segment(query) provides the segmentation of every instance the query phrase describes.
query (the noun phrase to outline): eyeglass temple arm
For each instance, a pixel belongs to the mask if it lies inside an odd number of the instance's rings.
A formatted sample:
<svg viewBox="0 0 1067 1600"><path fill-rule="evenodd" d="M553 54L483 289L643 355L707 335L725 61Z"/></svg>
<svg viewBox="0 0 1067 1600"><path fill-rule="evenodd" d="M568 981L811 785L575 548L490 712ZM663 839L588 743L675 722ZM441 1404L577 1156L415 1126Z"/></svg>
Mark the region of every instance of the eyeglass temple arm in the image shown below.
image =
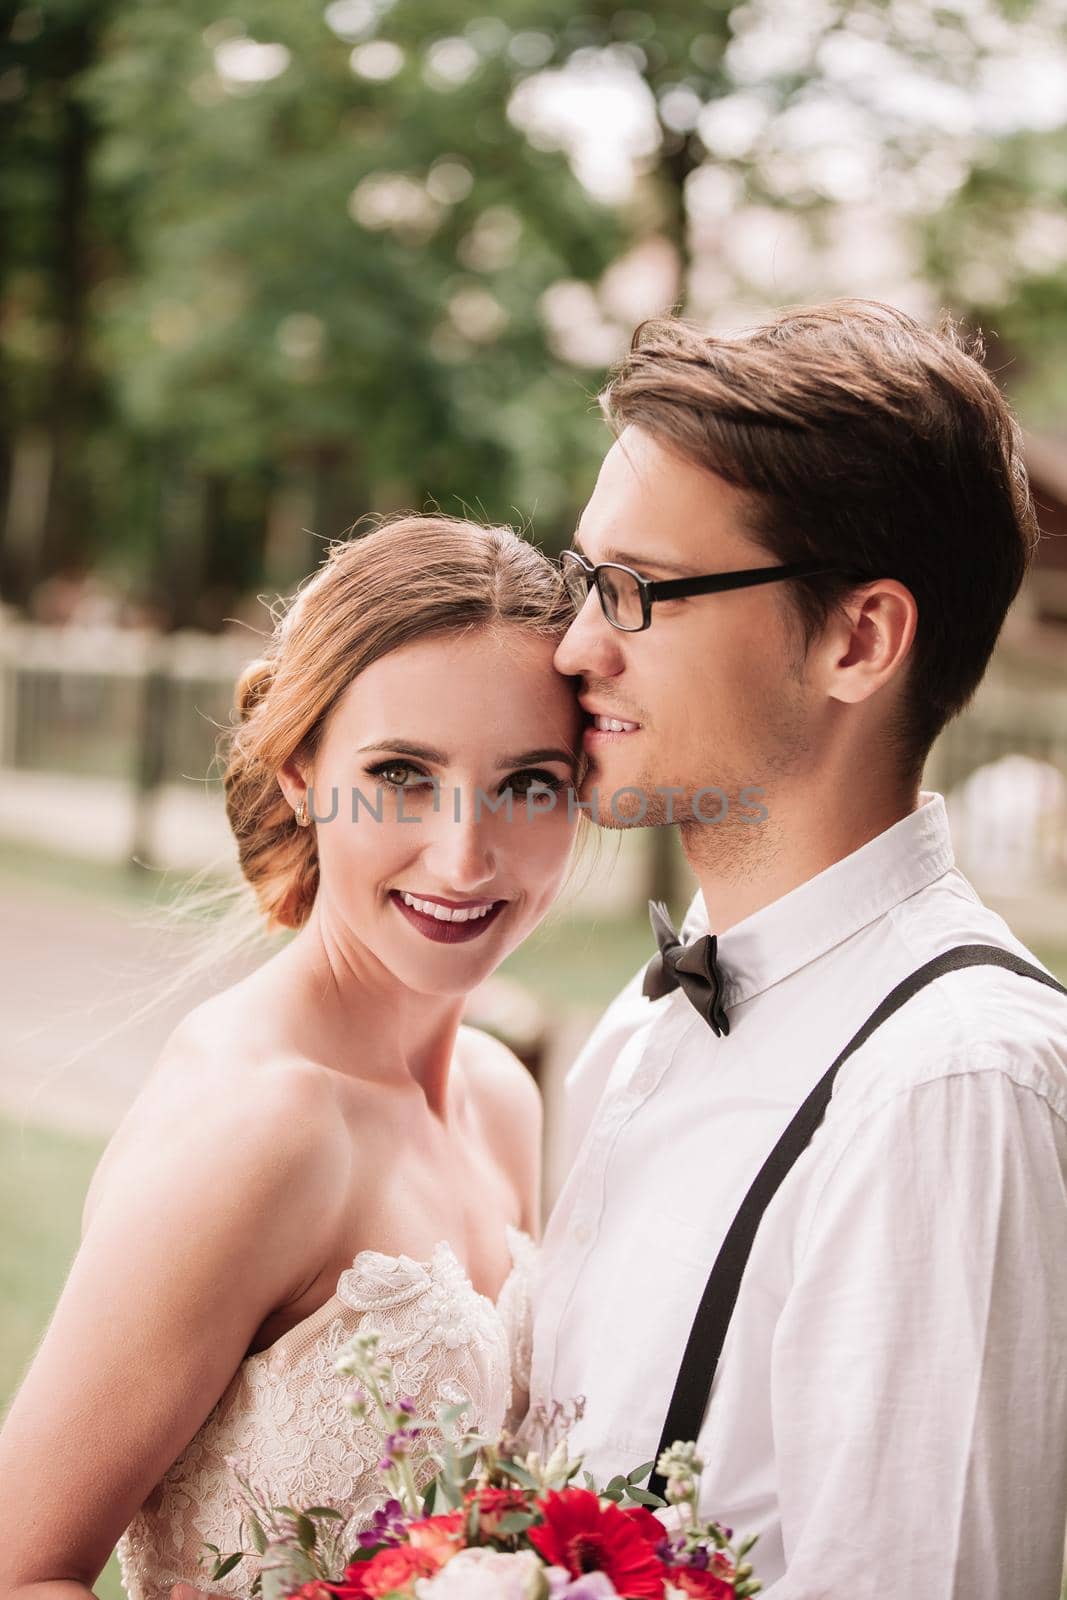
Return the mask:
<svg viewBox="0 0 1067 1600"><path fill-rule="evenodd" d="M853 577L860 581L869 581L863 573L823 562L798 562L775 567L751 569L728 574L676 580L642 580L649 600L653 600L709 593L831 572L839 572Z"/></svg>

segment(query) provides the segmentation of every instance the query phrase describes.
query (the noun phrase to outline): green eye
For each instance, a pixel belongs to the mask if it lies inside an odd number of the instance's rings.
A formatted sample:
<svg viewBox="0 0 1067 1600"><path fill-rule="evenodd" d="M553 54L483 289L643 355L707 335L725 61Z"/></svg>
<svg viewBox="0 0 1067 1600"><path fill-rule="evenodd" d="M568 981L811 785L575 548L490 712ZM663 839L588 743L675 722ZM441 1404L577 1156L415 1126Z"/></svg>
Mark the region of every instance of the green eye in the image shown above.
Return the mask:
<svg viewBox="0 0 1067 1600"><path fill-rule="evenodd" d="M409 763L401 761L388 761L376 765L368 769L369 773L395 788L416 787L419 781L427 782L426 775Z"/></svg>

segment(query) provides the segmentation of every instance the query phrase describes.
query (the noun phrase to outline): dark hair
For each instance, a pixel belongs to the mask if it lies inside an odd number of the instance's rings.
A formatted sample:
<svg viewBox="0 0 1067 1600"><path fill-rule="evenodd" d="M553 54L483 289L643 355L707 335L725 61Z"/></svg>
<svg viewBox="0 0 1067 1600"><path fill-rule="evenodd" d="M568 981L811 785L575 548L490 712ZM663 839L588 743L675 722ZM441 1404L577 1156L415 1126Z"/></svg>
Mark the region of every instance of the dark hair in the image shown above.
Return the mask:
<svg viewBox="0 0 1067 1600"><path fill-rule="evenodd" d="M751 535L780 563L809 558L832 559L876 577L892 577L912 591L919 612L896 740L906 774L918 780L927 751L945 724L968 703L984 674L1009 606L1019 589L1039 537L1022 454L1020 430L995 382L983 368L981 336L966 340L948 318L933 332L903 312L878 302L852 299L785 311L768 324L733 338L712 337L676 318L642 322L600 401L615 431L633 423L694 463L751 493ZM856 580L829 574L787 584L807 649Z"/></svg>

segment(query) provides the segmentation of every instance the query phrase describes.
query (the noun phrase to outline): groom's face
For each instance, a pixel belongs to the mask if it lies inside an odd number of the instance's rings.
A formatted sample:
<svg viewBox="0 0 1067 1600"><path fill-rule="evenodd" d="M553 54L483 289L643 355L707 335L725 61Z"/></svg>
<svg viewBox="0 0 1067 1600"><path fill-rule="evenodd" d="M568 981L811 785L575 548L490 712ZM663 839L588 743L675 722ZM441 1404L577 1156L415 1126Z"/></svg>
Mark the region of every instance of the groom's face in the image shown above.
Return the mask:
<svg viewBox="0 0 1067 1600"><path fill-rule="evenodd" d="M595 818L605 827L714 819L722 803L713 795L694 798L702 788L724 790L730 808L752 809L760 800L739 797L745 787L764 787L766 803L780 774L793 770L807 747L808 707L798 626L781 583L653 603L649 629L629 633L616 630L605 618L593 589L554 655L556 670L576 677L585 716L584 747L590 763L581 798L596 801ZM644 431L630 425L609 451L573 542L591 563L617 561L654 580L719 573L776 564L748 532L745 494L672 452ZM625 722L622 731L597 728L598 717ZM639 789L640 798L619 791Z"/></svg>

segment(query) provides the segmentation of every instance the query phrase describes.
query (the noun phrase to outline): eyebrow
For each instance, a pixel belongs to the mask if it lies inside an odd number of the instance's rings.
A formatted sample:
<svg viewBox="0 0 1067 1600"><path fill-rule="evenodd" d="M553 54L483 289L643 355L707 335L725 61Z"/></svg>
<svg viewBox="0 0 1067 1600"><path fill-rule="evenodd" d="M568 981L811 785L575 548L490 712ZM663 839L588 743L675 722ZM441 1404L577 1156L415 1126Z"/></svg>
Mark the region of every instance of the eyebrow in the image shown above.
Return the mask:
<svg viewBox="0 0 1067 1600"><path fill-rule="evenodd" d="M557 747L545 747L524 752L519 754L502 756L496 763L496 770L504 771L550 761L555 761L570 767L574 766L577 759L576 754ZM435 764L446 766L450 763L447 753L414 741L402 740L386 740L359 747L359 754L375 750L411 756Z"/></svg>
<svg viewBox="0 0 1067 1600"><path fill-rule="evenodd" d="M647 568L654 568L683 577L699 576L695 568L648 555L643 556L610 546L605 551L605 560L629 566L641 573ZM585 555L580 546L577 533L572 538L572 548L581 554Z"/></svg>

